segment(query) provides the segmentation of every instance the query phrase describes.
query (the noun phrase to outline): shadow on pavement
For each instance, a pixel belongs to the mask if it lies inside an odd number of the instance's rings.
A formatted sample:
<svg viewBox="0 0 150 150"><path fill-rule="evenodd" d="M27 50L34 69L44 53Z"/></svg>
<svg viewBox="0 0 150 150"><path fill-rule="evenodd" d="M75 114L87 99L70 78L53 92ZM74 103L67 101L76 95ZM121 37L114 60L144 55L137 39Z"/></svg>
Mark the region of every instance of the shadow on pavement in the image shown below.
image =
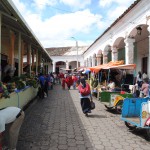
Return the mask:
<svg viewBox="0 0 150 150"><path fill-rule="evenodd" d="M107 116L105 115L99 115L93 114L89 114L89 116L87 117L92 118L107 118Z"/></svg>

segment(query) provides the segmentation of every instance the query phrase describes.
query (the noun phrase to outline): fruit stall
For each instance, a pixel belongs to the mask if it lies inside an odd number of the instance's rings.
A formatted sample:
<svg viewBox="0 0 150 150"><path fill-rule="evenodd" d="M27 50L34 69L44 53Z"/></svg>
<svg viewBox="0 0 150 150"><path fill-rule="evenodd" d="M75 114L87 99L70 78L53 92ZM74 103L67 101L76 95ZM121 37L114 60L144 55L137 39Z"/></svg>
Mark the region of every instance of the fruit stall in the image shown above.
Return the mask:
<svg viewBox="0 0 150 150"><path fill-rule="evenodd" d="M11 81L13 82L5 84L4 85L1 81L0 84L0 109L10 106L15 106L21 108L22 108L29 102L36 97L38 90L38 81L32 78L25 78L23 79L19 78L17 79Z"/></svg>

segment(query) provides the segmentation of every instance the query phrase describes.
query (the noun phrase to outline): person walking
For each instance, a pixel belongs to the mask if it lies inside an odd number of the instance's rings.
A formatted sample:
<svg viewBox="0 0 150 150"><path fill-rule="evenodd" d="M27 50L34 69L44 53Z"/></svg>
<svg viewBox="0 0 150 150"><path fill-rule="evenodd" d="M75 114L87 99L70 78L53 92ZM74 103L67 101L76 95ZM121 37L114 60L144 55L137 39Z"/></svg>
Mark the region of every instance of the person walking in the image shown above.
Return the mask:
<svg viewBox="0 0 150 150"><path fill-rule="evenodd" d="M45 78L44 91L45 98L46 97L48 97L48 93L49 81L50 81L48 75L46 75ZM46 96L45 94L46 92Z"/></svg>
<svg viewBox="0 0 150 150"><path fill-rule="evenodd" d="M69 75L68 75L65 80L65 81L67 85L69 91L71 89L69 88L73 85L73 81L71 76Z"/></svg>
<svg viewBox="0 0 150 150"><path fill-rule="evenodd" d="M45 82L45 78L43 74L41 73L40 72L39 80L40 84L40 88L39 97L43 99L44 98L44 94Z"/></svg>
<svg viewBox="0 0 150 150"><path fill-rule="evenodd" d="M72 77L73 83L73 88L75 91L76 87L76 83L78 79L76 75L74 73Z"/></svg>
<svg viewBox="0 0 150 150"><path fill-rule="evenodd" d="M82 112L86 115L84 116L88 116L88 113L91 113L91 101L92 99L90 87L88 83L87 84L84 78L83 78L79 80L81 81L80 82L78 88L80 95L80 102L82 110Z"/></svg>
<svg viewBox="0 0 150 150"><path fill-rule="evenodd" d="M52 73L50 73L50 80L51 86L50 88L52 91L54 82L54 77Z"/></svg>
<svg viewBox="0 0 150 150"><path fill-rule="evenodd" d="M137 85L138 83L138 88L140 89L142 85L142 74L139 70L136 80Z"/></svg>
<svg viewBox="0 0 150 150"><path fill-rule="evenodd" d="M65 89L65 83L66 85L65 77L63 77L62 80L62 89L66 90Z"/></svg>

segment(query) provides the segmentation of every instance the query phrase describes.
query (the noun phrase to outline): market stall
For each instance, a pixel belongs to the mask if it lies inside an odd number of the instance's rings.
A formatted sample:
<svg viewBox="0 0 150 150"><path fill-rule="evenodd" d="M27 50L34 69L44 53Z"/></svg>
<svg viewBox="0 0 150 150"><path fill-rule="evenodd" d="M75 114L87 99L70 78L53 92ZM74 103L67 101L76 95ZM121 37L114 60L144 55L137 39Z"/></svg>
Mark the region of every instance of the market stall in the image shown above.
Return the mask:
<svg viewBox="0 0 150 150"><path fill-rule="evenodd" d="M136 65L134 64L129 64L127 65L123 64L123 61L117 61L115 62L110 62L107 64L96 66L94 67L90 67L90 70L96 74L97 74L98 78L98 83L96 87L92 86L95 84L91 84L91 85L93 88L93 92L97 92L97 97L105 106L108 109L116 108L117 111L120 112L120 105L122 105L123 101L124 98L128 97L132 97L132 92L130 92L130 89L134 83L134 70L136 67ZM113 90L108 87L110 79L114 81L115 82L115 86ZM91 81L93 80L91 77ZM118 107L119 105L119 109Z"/></svg>
<svg viewBox="0 0 150 150"><path fill-rule="evenodd" d="M0 99L0 109L11 106L13 106L17 107L22 108L30 101L34 98L36 97L38 90L38 82L33 78L25 78L23 79L27 81L24 81L19 78L16 78L18 79L14 82L5 84L4 85L1 81L0 86L1 90L0 91L1 96Z"/></svg>
<svg viewBox="0 0 150 150"><path fill-rule="evenodd" d="M117 77L116 81L120 82L120 87L124 82L124 85L127 81L126 77L127 78L129 75L133 75L131 76L134 77L134 71L136 67L136 65L134 64L129 64L125 65L123 61L119 61L113 62L112 61L107 64L105 64L93 67L89 67L89 68L91 71L92 72L98 76L98 81L101 86L107 86L109 80L111 76L111 72L115 72L116 73L112 75L112 78ZM124 80L122 84L122 79ZM128 81L130 79L129 77ZM104 75L104 80L103 78ZM134 80L132 83L133 84ZM119 76L116 76L117 75Z"/></svg>

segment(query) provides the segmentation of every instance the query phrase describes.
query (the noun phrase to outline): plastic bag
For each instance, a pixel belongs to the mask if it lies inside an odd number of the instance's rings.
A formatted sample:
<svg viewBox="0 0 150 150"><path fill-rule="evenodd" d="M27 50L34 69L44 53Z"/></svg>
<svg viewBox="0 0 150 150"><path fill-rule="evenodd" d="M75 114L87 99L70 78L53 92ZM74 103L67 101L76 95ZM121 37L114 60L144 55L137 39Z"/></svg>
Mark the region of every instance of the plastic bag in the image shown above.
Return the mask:
<svg viewBox="0 0 150 150"><path fill-rule="evenodd" d="M95 109L95 104L92 100L91 103L91 109Z"/></svg>

